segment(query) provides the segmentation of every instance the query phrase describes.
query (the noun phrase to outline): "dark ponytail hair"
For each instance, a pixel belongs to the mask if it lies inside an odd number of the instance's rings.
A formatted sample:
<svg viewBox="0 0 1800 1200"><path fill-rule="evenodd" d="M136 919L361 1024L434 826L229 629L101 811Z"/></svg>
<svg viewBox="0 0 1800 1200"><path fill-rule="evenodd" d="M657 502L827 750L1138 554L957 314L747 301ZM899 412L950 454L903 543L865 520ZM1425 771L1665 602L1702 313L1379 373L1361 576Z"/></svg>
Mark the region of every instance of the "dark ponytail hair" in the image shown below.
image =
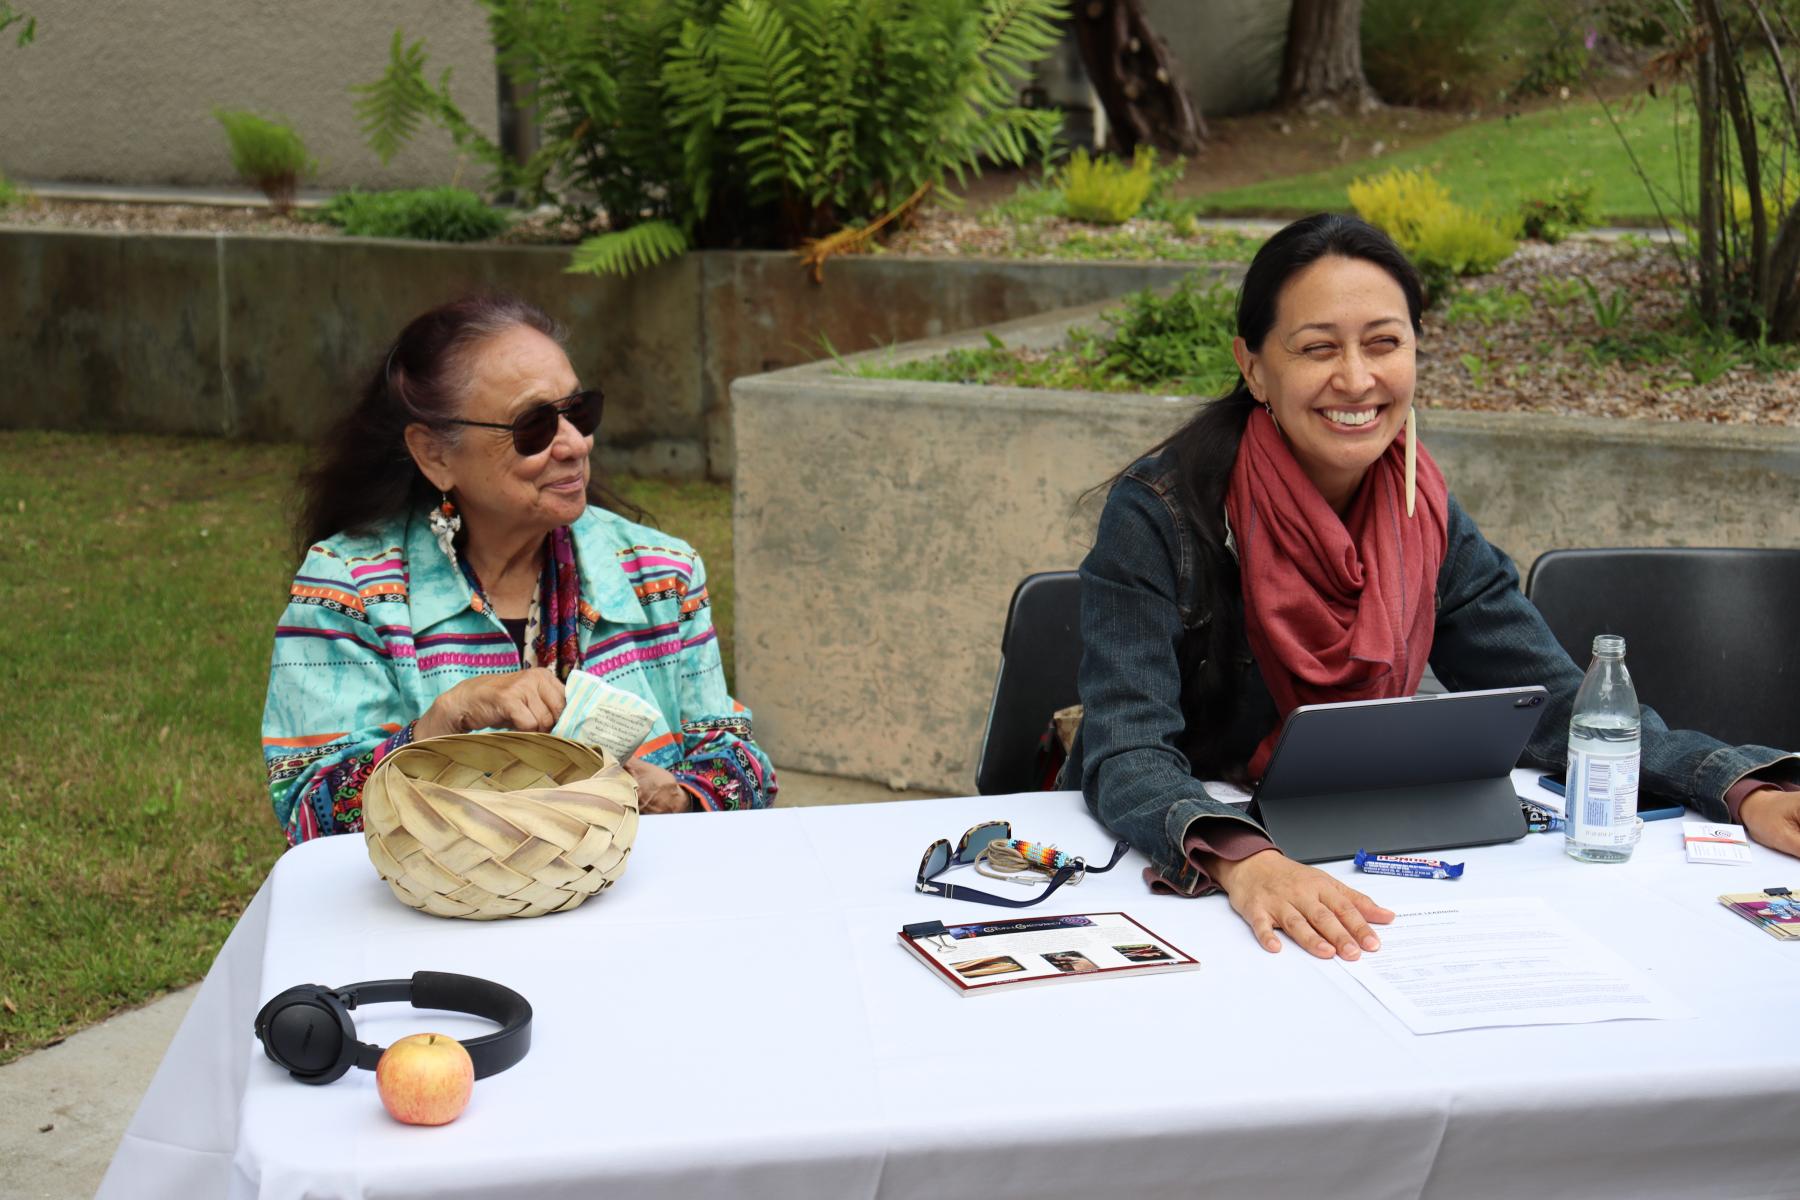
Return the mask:
<svg viewBox="0 0 1800 1200"><path fill-rule="evenodd" d="M296 532L302 557L311 545L344 531L366 531L394 517L430 506L439 496L409 454L404 437L407 425L424 424L453 441L461 428L445 421L461 410L471 375L469 356L482 344L516 327L529 327L562 344L564 331L545 311L518 296L498 291L466 295L418 316L406 325L368 378L357 404L331 427L316 448L313 463L301 476L302 504ZM643 511L616 497L596 469L590 472L587 501L642 520Z"/></svg>
<svg viewBox="0 0 1800 1200"><path fill-rule="evenodd" d="M1221 582L1236 579L1235 567L1224 547L1224 499L1247 420L1256 403L1243 377L1221 397L1204 402L1192 417L1147 453L1173 457L1179 482L1174 498L1185 522L1205 535L1199 539L1200 579L1207 592L1198 598L1204 612L1218 615L1236 611L1237 597L1222 594ZM1276 319L1279 296L1289 280L1320 259L1333 255L1370 262L1388 272L1404 293L1415 337L1422 331L1423 290L1416 269L1387 234L1359 218L1321 212L1295 221L1271 236L1257 252L1247 270L1238 297L1235 332L1254 350L1260 350ZM1210 623L1203 657L1216 664L1228 661L1241 637L1241 620L1215 619ZM1118 475L1101 487L1117 483Z"/></svg>

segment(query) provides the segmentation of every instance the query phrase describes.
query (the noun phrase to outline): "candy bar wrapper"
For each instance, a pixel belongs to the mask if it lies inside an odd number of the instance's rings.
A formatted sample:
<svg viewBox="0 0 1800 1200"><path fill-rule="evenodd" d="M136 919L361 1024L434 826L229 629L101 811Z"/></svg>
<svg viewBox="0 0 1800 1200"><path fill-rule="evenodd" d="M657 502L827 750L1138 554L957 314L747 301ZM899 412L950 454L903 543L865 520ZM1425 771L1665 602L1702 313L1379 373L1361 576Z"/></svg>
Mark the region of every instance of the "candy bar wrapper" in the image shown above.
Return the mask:
<svg viewBox="0 0 1800 1200"><path fill-rule="evenodd" d="M1432 859L1372 854L1365 850L1359 850L1354 859L1357 870L1367 873L1403 877L1449 879L1458 879L1463 873L1465 864Z"/></svg>

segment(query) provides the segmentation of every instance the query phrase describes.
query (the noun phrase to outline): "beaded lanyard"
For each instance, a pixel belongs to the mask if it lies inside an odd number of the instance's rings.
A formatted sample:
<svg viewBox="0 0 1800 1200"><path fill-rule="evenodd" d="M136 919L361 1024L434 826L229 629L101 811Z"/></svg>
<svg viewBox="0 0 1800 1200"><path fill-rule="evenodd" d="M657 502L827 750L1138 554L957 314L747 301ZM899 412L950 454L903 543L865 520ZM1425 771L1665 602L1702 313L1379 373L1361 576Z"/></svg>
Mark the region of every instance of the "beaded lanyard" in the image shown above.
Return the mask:
<svg viewBox="0 0 1800 1200"><path fill-rule="evenodd" d="M1065 868L1081 867L1082 871L1070 880L1071 884L1080 882L1085 872L1085 862L1059 850L1053 845L1020 839L997 840L989 844L978 857L975 864L977 871L987 877L1016 883L1025 886L1038 886L1042 881L1037 875L1048 875Z"/></svg>

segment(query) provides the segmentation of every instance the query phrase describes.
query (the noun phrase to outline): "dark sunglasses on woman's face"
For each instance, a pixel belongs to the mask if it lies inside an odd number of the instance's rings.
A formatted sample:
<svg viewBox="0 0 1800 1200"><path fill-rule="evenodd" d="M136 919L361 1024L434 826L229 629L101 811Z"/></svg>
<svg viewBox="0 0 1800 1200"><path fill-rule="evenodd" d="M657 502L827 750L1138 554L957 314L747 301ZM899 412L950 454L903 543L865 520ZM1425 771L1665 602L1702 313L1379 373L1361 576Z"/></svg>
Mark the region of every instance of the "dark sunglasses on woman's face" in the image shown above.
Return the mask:
<svg viewBox="0 0 1800 1200"><path fill-rule="evenodd" d="M509 423L497 423L445 418L445 423L510 431L515 451L522 456L531 456L546 450L555 441L560 419L566 418L579 434L586 436L593 434L600 423L603 409L603 393L598 388L576 392L562 400L547 402L534 406Z"/></svg>
<svg viewBox="0 0 1800 1200"><path fill-rule="evenodd" d="M1037 897L1027 900L1005 898L972 888L939 882L935 878L954 866L973 864L992 842L1009 840L1012 835L1010 822L989 820L966 831L953 851L948 840L938 839L927 849L921 861L915 884L917 891L949 898L1019 908L1032 906L1046 899L1069 879L1090 873L1103 873L1116 865L1128 847L1128 843L1122 840L1116 843L1110 859L1104 867L1090 866L1079 857L1054 872L1045 891Z"/></svg>

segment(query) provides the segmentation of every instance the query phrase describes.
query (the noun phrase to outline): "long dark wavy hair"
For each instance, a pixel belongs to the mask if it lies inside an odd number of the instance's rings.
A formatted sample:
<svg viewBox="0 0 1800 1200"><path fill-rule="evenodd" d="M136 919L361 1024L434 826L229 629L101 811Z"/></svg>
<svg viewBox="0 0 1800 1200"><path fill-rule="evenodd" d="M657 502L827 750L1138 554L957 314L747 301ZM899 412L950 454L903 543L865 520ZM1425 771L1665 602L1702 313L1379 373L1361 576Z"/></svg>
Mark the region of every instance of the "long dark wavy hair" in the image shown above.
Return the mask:
<svg viewBox="0 0 1800 1200"><path fill-rule="evenodd" d="M1198 576L1207 592L1198 598L1203 611L1217 614L1236 611L1222 591L1223 583L1238 576L1224 544L1224 499L1248 417L1256 403L1241 374L1235 386L1223 395L1204 403L1190 419L1147 453L1152 456L1166 452L1174 457L1181 485L1175 496L1181 516L1201 534ZM1367 261L1385 270L1403 290L1415 336L1422 332L1423 289L1416 269L1387 234L1357 217L1320 213L1294 221L1270 237L1253 257L1238 295L1235 330L1251 349L1259 351L1276 320L1278 297L1289 280L1317 261L1331 255ZM1215 663L1228 661L1241 634L1241 622L1215 619L1210 623L1205 658ZM1099 486L1109 488L1123 472Z"/></svg>
<svg viewBox="0 0 1800 1200"><path fill-rule="evenodd" d="M452 441L460 435L460 427L445 421L459 412L471 377L470 356L480 345L516 327L530 327L562 344L564 331L545 311L519 297L502 291L466 295L422 314L408 323L369 374L357 404L333 425L317 446L311 465L301 474L302 502L296 532L302 557L311 545L344 531L366 531L392 518L436 503L439 494L414 463L403 438L407 425L423 423ZM645 512L614 494L597 468L590 469L587 501L641 521Z"/></svg>

